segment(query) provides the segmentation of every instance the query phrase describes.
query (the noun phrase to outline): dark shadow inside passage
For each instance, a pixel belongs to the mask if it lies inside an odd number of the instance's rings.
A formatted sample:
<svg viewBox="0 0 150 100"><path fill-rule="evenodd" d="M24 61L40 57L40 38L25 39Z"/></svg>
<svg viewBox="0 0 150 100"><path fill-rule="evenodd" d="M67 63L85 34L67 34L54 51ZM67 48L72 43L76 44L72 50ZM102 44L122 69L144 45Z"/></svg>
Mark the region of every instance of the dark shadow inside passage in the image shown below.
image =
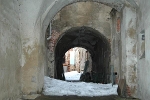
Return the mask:
<svg viewBox="0 0 150 100"><path fill-rule="evenodd" d="M56 79L65 80L63 69L63 64L62 66L63 60L63 58L66 52L70 49L74 47L82 47L86 49L90 52L92 60L92 71L91 71L93 79L93 82L100 83L106 83L110 82L110 65L109 67L110 61L110 52L111 54L110 44L108 40L106 37L96 30L92 28L83 26L84 27L75 27L68 30L59 37L61 38L59 38L55 48L55 77Z"/></svg>

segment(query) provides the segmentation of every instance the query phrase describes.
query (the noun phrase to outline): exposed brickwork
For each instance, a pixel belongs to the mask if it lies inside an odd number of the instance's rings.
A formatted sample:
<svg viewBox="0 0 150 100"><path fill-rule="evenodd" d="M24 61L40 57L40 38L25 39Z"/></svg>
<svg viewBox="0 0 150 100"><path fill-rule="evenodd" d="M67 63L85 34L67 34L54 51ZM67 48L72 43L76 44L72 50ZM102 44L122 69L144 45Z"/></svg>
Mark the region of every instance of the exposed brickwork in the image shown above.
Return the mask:
<svg viewBox="0 0 150 100"><path fill-rule="evenodd" d="M60 35L60 33L56 32L58 31L52 30L51 38L49 42L49 47L51 52L54 52L54 49L57 41Z"/></svg>
<svg viewBox="0 0 150 100"><path fill-rule="evenodd" d="M117 19L117 32L120 32L121 28L121 21L119 16Z"/></svg>
<svg viewBox="0 0 150 100"><path fill-rule="evenodd" d="M127 84L126 87L126 93L127 97L131 97L131 90L129 86Z"/></svg>

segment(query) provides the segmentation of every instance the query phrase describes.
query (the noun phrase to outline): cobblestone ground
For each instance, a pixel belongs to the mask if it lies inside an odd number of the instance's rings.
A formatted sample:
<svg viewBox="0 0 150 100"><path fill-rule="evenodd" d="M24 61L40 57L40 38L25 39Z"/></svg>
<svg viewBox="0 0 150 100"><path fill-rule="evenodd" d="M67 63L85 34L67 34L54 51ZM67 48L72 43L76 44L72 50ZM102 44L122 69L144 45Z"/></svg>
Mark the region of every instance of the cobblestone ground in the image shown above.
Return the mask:
<svg viewBox="0 0 150 100"><path fill-rule="evenodd" d="M84 97L70 96L43 96L43 95L39 97L34 100L140 100L138 99L132 99L122 98L118 96L113 96L99 97Z"/></svg>

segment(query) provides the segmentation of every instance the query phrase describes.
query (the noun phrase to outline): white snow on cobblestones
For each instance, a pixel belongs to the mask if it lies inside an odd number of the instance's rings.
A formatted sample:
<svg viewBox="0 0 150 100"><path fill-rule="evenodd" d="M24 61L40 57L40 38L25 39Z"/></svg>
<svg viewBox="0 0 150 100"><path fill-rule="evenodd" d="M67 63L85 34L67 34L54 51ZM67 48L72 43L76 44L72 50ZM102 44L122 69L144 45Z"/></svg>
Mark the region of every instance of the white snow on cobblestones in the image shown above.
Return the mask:
<svg viewBox="0 0 150 100"><path fill-rule="evenodd" d="M79 73L76 71L70 71L72 72L68 72L64 73L65 77L65 80L69 81L73 81L71 80L76 81L80 80L81 73Z"/></svg>
<svg viewBox="0 0 150 100"><path fill-rule="evenodd" d="M54 95L58 96L67 95L85 96L102 96L113 95L117 95L117 88L118 86L116 85L112 86L112 84L101 84L93 83L77 82L69 82L58 80L48 77L45 76L44 81L44 89L43 91L44 95Z"/></svg>

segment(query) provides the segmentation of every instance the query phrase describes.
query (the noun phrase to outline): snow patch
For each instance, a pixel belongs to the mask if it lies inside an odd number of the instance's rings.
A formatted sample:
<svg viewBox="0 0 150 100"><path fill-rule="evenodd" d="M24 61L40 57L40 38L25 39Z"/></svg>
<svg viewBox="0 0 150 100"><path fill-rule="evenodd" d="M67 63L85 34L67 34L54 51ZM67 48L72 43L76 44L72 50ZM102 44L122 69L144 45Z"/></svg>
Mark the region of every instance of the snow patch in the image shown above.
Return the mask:
<svg viewBox="0 0 150 100"><path fill-rule="evenodd" d="M80 79L81 73L79 73L76 71L70 71L72 72L68 72L64 73L65 77L65 80L68 81L79 81Z"/></svg>
<svg viewBox="0 0 150 100"><path fill-rule="evenodd" d="M111 86L113 85L111 84L101 84L93 83L77 82L69 82L58 80L45 76L44 79L44 89L43 91L44 95L62 96L65 95L67 96L68 95L85 96L91 96L89 97L96 96L102 96L113 95L117 95L117 91L118 85Z"/></svg>

